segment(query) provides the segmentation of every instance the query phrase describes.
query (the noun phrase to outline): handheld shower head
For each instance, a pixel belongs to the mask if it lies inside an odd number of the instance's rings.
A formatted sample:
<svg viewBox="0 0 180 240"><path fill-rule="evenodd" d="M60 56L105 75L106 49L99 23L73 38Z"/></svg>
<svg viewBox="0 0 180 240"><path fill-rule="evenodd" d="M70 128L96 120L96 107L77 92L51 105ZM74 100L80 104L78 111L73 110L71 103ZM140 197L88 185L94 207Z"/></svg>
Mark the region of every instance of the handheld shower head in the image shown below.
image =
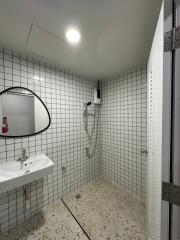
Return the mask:
<svg viewBox="0 0 180 240"><path fill-rule="evenodd" d="M86 106L87 105L88 106L92 104L92 102L87 102Z"/></svg>
<svg viewBox="0 0 180 240"><path fill-rule="evenodd" d="M87 102L84 104L85 110L84 111L84 115L87 115L88 107L93 103L91 102Z"/></svg>

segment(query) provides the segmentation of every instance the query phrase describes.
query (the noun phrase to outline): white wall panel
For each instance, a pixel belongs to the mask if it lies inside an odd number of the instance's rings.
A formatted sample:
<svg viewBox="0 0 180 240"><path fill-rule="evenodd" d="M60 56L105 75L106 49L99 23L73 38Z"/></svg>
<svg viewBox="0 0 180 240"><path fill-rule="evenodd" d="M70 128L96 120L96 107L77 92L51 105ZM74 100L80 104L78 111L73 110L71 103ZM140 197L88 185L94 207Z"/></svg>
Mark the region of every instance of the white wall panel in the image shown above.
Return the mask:
<svg viewBox="0 0 180 240"><path fill-rule="evenodd" d="M164 19L163 14L163 6L162 6L156 30L152 46L148 64L148 69L147 73L148 79L148 153L149 151L148 160L148 238L152 240L160 240L161 230L161 187L162 149L162 117L163 107L162 103L163 93L163 23Z"/></svg>

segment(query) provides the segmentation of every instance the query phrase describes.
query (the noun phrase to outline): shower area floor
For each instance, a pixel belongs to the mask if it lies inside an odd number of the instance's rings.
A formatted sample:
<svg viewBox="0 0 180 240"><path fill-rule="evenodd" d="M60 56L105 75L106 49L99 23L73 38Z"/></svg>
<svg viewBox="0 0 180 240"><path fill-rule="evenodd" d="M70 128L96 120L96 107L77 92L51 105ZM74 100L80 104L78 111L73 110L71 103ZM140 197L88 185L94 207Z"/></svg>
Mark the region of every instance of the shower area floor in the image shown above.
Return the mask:
<svg viewBox="0 0 180 240"><path fill-rule="evenodd" d="M130 195L124 192L117 187L102 178L98 178L84 185L77 190L64 197L63 201L59 200L45 208L30 219L16 226L7 232L1 235L0 240L49 240L89 240L87 239L96 240L145 240L145 209L144 204L137 200L132 198Z"/></svg>
<svg viewBox="0 0 180 240"><path fill-rule="evenodd" d="M77 191L70 194L63 199L65 203L75 217L81 225L91 240L145 240L145 204L133 198L127 193L126 193L106 180L102 178L98 178L83 186Z"/></svg>

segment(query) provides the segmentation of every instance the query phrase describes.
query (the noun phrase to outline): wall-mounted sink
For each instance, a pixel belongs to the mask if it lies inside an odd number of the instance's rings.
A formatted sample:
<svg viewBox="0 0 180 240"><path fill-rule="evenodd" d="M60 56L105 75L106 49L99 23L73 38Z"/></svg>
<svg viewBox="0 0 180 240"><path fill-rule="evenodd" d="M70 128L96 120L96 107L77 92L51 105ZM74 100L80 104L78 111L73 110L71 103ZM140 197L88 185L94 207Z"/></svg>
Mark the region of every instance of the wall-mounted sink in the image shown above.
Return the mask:
<svg viewBox="0 0 180 240"><path fill-rule="evenodd" d="M24 162L23 163L23 168L20 162L14 161L2 164L0 164L0 193L2 193L13 189L19 187L36 180L41 178L47 175L52 172L54 163L46 155L43 154L39 155L30 157Z"/></svg>

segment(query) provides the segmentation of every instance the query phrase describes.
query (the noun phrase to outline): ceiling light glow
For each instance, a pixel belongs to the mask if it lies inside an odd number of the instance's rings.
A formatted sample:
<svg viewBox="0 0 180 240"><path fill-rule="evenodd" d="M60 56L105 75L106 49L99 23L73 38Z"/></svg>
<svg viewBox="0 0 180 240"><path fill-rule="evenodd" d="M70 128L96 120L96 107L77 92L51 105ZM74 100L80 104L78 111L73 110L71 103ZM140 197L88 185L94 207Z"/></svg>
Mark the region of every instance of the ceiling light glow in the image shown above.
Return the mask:
<svg viewBox="0 0 180 240"><path fill-rule="evenodd" d="M80 42L81 38L81 37L80 33L77 29L71 28L67 30L65 35L68 42L72 44L76 44Z"/></svg>

